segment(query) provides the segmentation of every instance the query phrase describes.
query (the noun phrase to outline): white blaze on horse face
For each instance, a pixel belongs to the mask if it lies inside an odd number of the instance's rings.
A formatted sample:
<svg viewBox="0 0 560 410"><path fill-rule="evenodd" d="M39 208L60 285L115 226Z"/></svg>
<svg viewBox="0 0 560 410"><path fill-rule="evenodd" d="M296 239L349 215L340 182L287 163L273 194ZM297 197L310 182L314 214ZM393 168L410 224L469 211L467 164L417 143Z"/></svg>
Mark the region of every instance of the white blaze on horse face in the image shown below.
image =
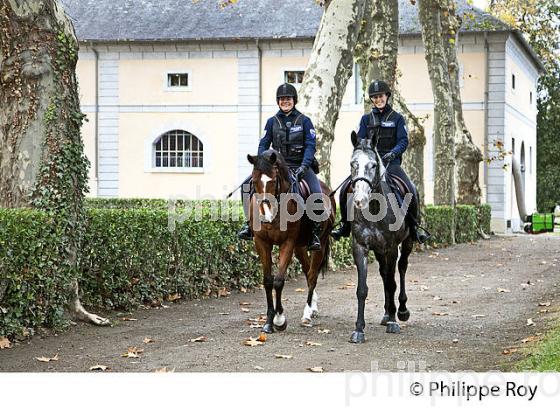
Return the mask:
<svg viewBox="0 0 560 410"><path fill-rule="evenodd" d="M364 209L368 205L369 201L369 196L371 192L371 189L368 183L362 180L355 182L354 189L354 205L359 209ZM369 157L366 153L362 151L358 151L352 159L353 162L357 163L356 173L353 177L353 179L361 178L370 179L366 173L366 168L370 161Z"/></svg>
<svg viewBox="0 0 560 410"><path fill-rule="evenodd" d="M269 203L263 203L262 206L264 213L264 217L263 215L264 222L269 223L271 223L273 219L273 215L269 205ZM264 187L264 192L266 192L266 184L272 180L272 179L265 174L261 174L261 181Z"/></svg>

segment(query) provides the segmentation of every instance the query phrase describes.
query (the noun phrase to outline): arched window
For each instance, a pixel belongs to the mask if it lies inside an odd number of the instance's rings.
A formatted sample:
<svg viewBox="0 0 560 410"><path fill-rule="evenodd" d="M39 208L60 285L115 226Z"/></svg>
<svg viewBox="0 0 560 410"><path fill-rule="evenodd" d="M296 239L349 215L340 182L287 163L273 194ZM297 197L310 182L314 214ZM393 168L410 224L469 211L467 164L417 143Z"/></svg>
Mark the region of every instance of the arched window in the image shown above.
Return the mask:
<svg viewBox="0 0 560 410"><path fill-rule="evenodd" d="M155 159L155 168L203 168L203 144L195 135L183 130L173 130L165 133L154 143Z"/></svg>

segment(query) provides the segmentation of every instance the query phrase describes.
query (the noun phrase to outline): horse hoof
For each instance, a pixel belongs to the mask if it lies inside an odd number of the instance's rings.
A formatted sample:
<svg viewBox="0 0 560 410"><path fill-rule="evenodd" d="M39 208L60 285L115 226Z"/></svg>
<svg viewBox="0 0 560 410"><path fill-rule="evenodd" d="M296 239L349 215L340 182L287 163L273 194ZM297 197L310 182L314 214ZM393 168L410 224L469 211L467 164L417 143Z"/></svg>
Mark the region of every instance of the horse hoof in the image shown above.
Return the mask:
<svg viewBox="0 0 560 410"><path fill-rule="evenodd" d="M263 325L262 330L264 333L268 333L269 334L274 332L274 329L272 324L267 323Z"/></svg>
<svg viewBox="0 0 560 410"><path fill-rule="evenodd" d="M380 321L380 325L384 325L383 326L387 325L388 322L390 322L390 316L386 314L382 317L381 323Z"/></svg>
<svg viewBox="0 0 560 410"><path fill-rule="evenodd" d="M386 333L390 333L399 334L400 332L400 327L398 323L394 322L388 322L387 325L386 329Z"/></svg>
<svg viewBox="0 0 560 410"><path fill-rule="evenodd" d="M307 318L302 318L301 321L301 326L306 327L312 327L312 320Z"/></svg>
<svg viewBox="0 0 560 410"><path fill-rule="evenodd" d="M287 326L287 320L285 320L283 324L280 326L279 326L275 324L274 325L274 329L278 331L282 331L286 330Z"/></svg>
<svg viewBox="0 0 560 410"><path fill-rule="evenodd" d="M319 311L317 310L313 310L312 313L311 317L313 318L317 318L319 315Z"/></svg>
<svg viewBox="0 0 560 410"><path fill-rule="evenodd" d="M403 322L409 321L410 313L408 309L407 310L400 312L402 311L398 311L397 314L399 320Z"/></svg>
<svg viewBox="0 0 560 410"><path fill-rule="evenodd" d="M362 332L354 331L351 336L350 341L352 343L364 343L365 339L365 335L364 332Z"/></svg>

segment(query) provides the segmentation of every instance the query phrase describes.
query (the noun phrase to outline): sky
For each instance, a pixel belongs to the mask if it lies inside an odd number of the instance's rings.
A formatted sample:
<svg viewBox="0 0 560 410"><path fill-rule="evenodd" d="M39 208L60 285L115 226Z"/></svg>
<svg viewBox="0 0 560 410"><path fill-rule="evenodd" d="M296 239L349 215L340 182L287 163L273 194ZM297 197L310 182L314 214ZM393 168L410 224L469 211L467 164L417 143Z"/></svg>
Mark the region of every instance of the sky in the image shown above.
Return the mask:
<svg viewBox="0 0 560 410"><path fill-rule="evenodd" d="M472 2L474 6L475 6L483 10L488 6L489 1L487 0L473 0Z"/></svg>

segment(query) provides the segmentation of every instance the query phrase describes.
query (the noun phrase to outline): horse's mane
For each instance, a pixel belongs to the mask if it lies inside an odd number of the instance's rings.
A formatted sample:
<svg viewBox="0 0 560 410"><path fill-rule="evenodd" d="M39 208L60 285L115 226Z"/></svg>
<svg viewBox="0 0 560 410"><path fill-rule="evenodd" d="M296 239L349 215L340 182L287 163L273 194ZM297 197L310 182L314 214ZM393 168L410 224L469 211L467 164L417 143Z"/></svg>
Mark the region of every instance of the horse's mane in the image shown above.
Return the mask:
<svg viewBox="0 0 560 410"><path fill-rule="evenodd" d="M273 149L265 150L261 155L259 155L256 163L255 164L255 168L265 173L271 173L274 165L277 166L281 176L283 180L289 181L289 169L281 153ZM272 153L276 154L276 162L273 164L270 162L270 158Z"/></svg>
<svg viewBox="0 0 560 410"><path fill-rule="evenodd" d="M370 140L363 138L365 139L360 139L354 148L354 151L358 150L363 151L367 153L371 153L375 155L376 151L372 148L370 144L371 144Z"/></svg>

